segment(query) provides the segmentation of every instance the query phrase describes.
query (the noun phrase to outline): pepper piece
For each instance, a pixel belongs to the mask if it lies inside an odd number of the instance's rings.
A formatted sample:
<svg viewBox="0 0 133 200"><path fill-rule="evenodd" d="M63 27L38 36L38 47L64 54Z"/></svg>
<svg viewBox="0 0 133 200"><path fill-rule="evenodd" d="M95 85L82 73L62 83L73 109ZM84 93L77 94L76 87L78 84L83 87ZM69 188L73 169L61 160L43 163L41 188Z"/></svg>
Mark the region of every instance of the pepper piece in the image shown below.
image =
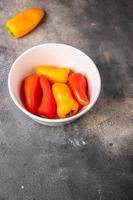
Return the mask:
<svg viewBox="0 0 133 200"><path fill-rule="evenodd" d="M90 100L87 94L87 81L85 77L80 73L73 73L69 76L68 81L69 85L76 99L81 105L86 106L88 103L89 105Z"/></svg>
<svg viewBox="0 0 133 200"><path fill-rule="evenodd" d="M68 76L71 70L68 68L58 68L51 66L37 66L35 69L36 74L40 75L44 75L45 76L51 81L54 83L55 82L61 82L66 83L68 79Z"/></svg>
<svg viewBox="0 0 133 200"><path fill-rule="evenodd" d="M38 109L38 115L42 117L51 118L51 119L55 117L56 113L56 103L53 95L51 86L48 80L45 76L41 75L43 76L40 76L40 84L42 89L43 95L41 103Z"/></svg>
<svg viewBox="0 0 133 200"><path fill-rule="evenodd" d="M6 25L6 26L8 30L15 38L19 38L25 35L34 29L39 23L42 19L44 17L45 13L42 9L38 8L31 8L26 10L25 10L19 13L7 20Z"/></svg>
<svg viewBox="0 0 133 200"><path fill-rule="evenodd" d="M79 105L76 100L74 100L73 96L72 98L71 90L70 92L69 86L63 83L55 83L54 85L53 83L52 89L55 100L57 104L57 114L59 118L63 118L74 115L75 114L78 112Z"/></svg>
<svg viewBox="0 0 133 200"><path fill-rule="evenodd" d="M42 96L42 92L40 84L40 79L39 81L40 77L37 75L31 75L27 77L26 77L23 82L23 88L25 100L25 102L27 110L34 114L37 114L37 110L40 104Z"/></svg>

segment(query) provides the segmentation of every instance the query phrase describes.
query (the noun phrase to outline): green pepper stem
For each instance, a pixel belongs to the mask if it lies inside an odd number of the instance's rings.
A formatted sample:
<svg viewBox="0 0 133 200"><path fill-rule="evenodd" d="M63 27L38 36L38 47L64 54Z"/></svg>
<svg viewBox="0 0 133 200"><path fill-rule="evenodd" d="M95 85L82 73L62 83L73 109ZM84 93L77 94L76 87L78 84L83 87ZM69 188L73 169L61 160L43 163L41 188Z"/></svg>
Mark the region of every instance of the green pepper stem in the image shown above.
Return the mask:
<svg viewBox="0 0 133 200"><path fill-rule="evenodd" d="M67 116L72 116L74 111L75 110L71 110L68 114L67 112Z"/></svg>
<svg viewBox="0 0 133 200"><path fill-rule="evenodd" d="M14 34L9 27L7 27L8 32L14 37L16 36Z"/></svg>
<svg viewBox="0 0 133 200"><path fill-rule="evenodd" d="M45 116L40 115L40 117L48 119L48 118L49 117Z"/></svg>

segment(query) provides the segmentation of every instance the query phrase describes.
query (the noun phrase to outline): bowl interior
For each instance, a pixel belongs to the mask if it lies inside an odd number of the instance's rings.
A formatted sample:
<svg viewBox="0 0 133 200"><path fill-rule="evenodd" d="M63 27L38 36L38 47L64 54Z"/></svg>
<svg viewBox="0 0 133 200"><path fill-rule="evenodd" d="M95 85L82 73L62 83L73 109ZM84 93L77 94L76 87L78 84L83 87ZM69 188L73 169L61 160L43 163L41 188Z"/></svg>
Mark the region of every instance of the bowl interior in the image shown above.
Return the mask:
<svg viewBox="0 0 133 200"><path fill-rule="evenodd" d="M82 109L85 110L87 106L88 107L92 107L98 96L100 91L100 78L99 73L95 65L91 59L85 54L79 50L73 47L67 45L59 44L43 44L45 45L40 45L32 48L23 53L14 63L11 69L9 76L9 86L10 92L14 98L15 101L24 109L25 109L21 100L20 95L20 89L23 79L27 76L33 73L34 73L34 67L40 65L51 65L59 67L68 67L72 69L72 70L76 72L80 72L85 75L88 81L88 85L90 96L90 104Z"/></svg>

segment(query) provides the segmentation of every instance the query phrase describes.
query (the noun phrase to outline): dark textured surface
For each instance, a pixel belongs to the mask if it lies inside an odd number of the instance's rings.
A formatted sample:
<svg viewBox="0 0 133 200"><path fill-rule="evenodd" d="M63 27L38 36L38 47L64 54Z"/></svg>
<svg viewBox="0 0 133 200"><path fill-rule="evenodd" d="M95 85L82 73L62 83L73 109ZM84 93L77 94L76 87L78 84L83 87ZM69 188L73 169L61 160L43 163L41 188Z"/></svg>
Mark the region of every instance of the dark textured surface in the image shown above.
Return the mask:
<svg viewBox="0 0 133 200"><path fill-rule="evenodd" d="M133 200L133 0L49 0L0 0L0 200ZM48 42L55 42L66 43L79 48L88 54L96 63L100 71L102 78L102 88L101 97L92 111L74 123L63 127L58 127L54 128L42 126L34 122L17 109L9 96L7 86L7 79L10 68L15 58L25 50L35 45ZM39 6L46 9L47 13L47 18L34 32L19 40L12 38L5 29L4 24L7 18L19 11L32 6Z"/></svg>

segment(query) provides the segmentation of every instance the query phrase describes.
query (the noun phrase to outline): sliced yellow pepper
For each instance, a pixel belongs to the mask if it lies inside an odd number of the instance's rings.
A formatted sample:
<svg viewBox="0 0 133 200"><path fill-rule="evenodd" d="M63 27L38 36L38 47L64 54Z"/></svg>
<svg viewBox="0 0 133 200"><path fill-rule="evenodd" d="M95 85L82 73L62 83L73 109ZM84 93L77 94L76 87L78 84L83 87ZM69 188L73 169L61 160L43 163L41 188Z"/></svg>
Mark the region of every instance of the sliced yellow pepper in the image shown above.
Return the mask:
<svg viewBox="0 0 133 200"><path fill-rule="evenodd" d="M71 92L68 86L64 83L55 83L54 85L53 83L52 89L55 100L57 104L57 114L59 118L63 118L71 116L77 113L79 108L79 104L77 102L72 96Z"/></svg>
<svg viewBox="0 0 133 200"><path fill-rule="evenodd" d="M68 68L58 68L51 66L37 66L35 69L36 74L41 75L45 75L50 81L55 82L59 82L66 83L68 79L68 76L71 70Z"/></svg>
<svg viewBox="0 0 133 200"><path fill-rule="evenodd" d="M17 38L21 37L25 35L34 29L39 23L43 17L44 17L45 13L42 9L38 8L32 8L25 10L19 13L7 20L6 25L7 28L10 33L16 38Z"/></svg>

